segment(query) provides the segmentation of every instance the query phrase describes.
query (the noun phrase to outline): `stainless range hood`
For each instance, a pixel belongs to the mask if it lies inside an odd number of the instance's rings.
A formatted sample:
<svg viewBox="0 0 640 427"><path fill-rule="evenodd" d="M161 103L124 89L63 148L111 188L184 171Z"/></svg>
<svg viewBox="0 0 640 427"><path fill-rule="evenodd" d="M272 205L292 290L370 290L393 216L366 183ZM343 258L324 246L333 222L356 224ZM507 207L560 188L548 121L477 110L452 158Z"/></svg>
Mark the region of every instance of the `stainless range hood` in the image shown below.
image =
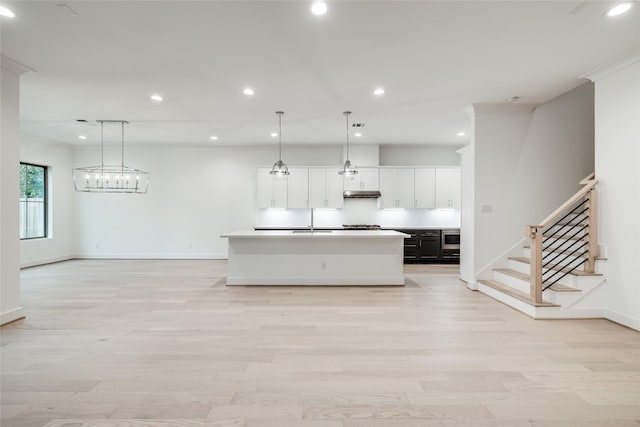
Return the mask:
<svg viewBox="0 0 640 427"><path fill-rule="evenodd" d="M381 192L376 190L377 191L363 190L347 190L343 192L343 198L364 198L373 199L381 197Z"/></svg>

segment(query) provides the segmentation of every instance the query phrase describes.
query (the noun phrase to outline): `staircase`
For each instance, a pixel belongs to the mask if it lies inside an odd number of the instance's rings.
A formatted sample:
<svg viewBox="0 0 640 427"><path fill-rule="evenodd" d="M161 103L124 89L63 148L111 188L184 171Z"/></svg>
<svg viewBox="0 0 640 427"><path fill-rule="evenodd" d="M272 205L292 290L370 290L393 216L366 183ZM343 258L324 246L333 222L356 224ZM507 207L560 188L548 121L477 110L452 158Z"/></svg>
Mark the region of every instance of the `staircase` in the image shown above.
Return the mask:
<svg viewBox="0 0 640 427"><path fill-rule="evenodd" d="M597 291L605 281L604 274L605 260L598 257L597 226L597 181L592 174L579 183L584 187L539 224L527 226L527 238L517 247L495 263L489 278L476 281L478 290L536 319L601 317L601 302Z"/></svg>

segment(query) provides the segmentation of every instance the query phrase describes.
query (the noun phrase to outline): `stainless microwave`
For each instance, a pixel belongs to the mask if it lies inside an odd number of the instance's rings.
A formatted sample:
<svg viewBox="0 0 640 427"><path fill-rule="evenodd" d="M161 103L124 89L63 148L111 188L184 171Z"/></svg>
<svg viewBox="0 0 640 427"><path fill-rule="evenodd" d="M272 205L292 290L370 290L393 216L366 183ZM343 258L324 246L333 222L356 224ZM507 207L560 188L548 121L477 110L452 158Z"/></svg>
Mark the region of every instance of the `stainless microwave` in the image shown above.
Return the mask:
<svg viewBox="0 0 640 427"><path fill-rule="evenodd" d="M443 229L441 235L441 249L458 249L459 251L460 245L460 229Z"/></svg>

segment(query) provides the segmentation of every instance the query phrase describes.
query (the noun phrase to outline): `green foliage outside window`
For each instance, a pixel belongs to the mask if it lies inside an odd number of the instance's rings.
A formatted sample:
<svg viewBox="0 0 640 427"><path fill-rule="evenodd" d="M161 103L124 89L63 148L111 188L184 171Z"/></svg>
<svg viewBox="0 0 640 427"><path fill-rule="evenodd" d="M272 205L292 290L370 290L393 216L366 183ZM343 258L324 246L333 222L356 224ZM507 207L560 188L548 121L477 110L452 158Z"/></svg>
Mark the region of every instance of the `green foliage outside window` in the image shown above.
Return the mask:
<svg viewBox="0 0 640 427"><path fill-rule="evenodd" d="M46 193L47 181L47 167L23 163L20 164L20 239L42 238L47 236L47 197Z"/></svg>

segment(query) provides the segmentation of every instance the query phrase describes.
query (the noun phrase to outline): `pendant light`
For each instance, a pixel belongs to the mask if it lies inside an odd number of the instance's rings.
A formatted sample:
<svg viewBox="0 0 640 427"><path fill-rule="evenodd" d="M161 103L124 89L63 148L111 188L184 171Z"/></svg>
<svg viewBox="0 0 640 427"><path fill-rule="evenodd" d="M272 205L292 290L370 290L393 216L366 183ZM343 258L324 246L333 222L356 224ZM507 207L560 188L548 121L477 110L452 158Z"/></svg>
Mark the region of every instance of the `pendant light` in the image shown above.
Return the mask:
<svg viewBox="0 0 640 427"><path fill-rule="evenodd" d="M289 175L289 171L287 165L282 161L281 157L282 135L282 115L285 113L281 111L276 111L276 115L278 116L278 123L279 129L278 133L279 139L279 153L278 160L274 164L270 173L272 175L276 178L285 178Z"/></svg>
<svg viewBox="0 0 640 427"><path fill-rule="evenodd" d="M82 192L111 193L133 193L142 194L147 192L150 175L148 172L126 166L124 162L124 126L129 122L122 120L97 120L101 128L101 160L100 165L77 168L72 170L75 191ZM105 124L118 123L121 127L121 161L119 165L104 165L104 123Z"/></svg>
<svg viewBox="0 0 640 427"><path fill-rule="evenodd" d="M347 146L346 160L342 169L338 173L349 179L353 179L358 172L358 168L354 165L353 165L349 159L349 116L351 113L350 111L346 111L342 113L346 116L346 138Z"/></svg>

